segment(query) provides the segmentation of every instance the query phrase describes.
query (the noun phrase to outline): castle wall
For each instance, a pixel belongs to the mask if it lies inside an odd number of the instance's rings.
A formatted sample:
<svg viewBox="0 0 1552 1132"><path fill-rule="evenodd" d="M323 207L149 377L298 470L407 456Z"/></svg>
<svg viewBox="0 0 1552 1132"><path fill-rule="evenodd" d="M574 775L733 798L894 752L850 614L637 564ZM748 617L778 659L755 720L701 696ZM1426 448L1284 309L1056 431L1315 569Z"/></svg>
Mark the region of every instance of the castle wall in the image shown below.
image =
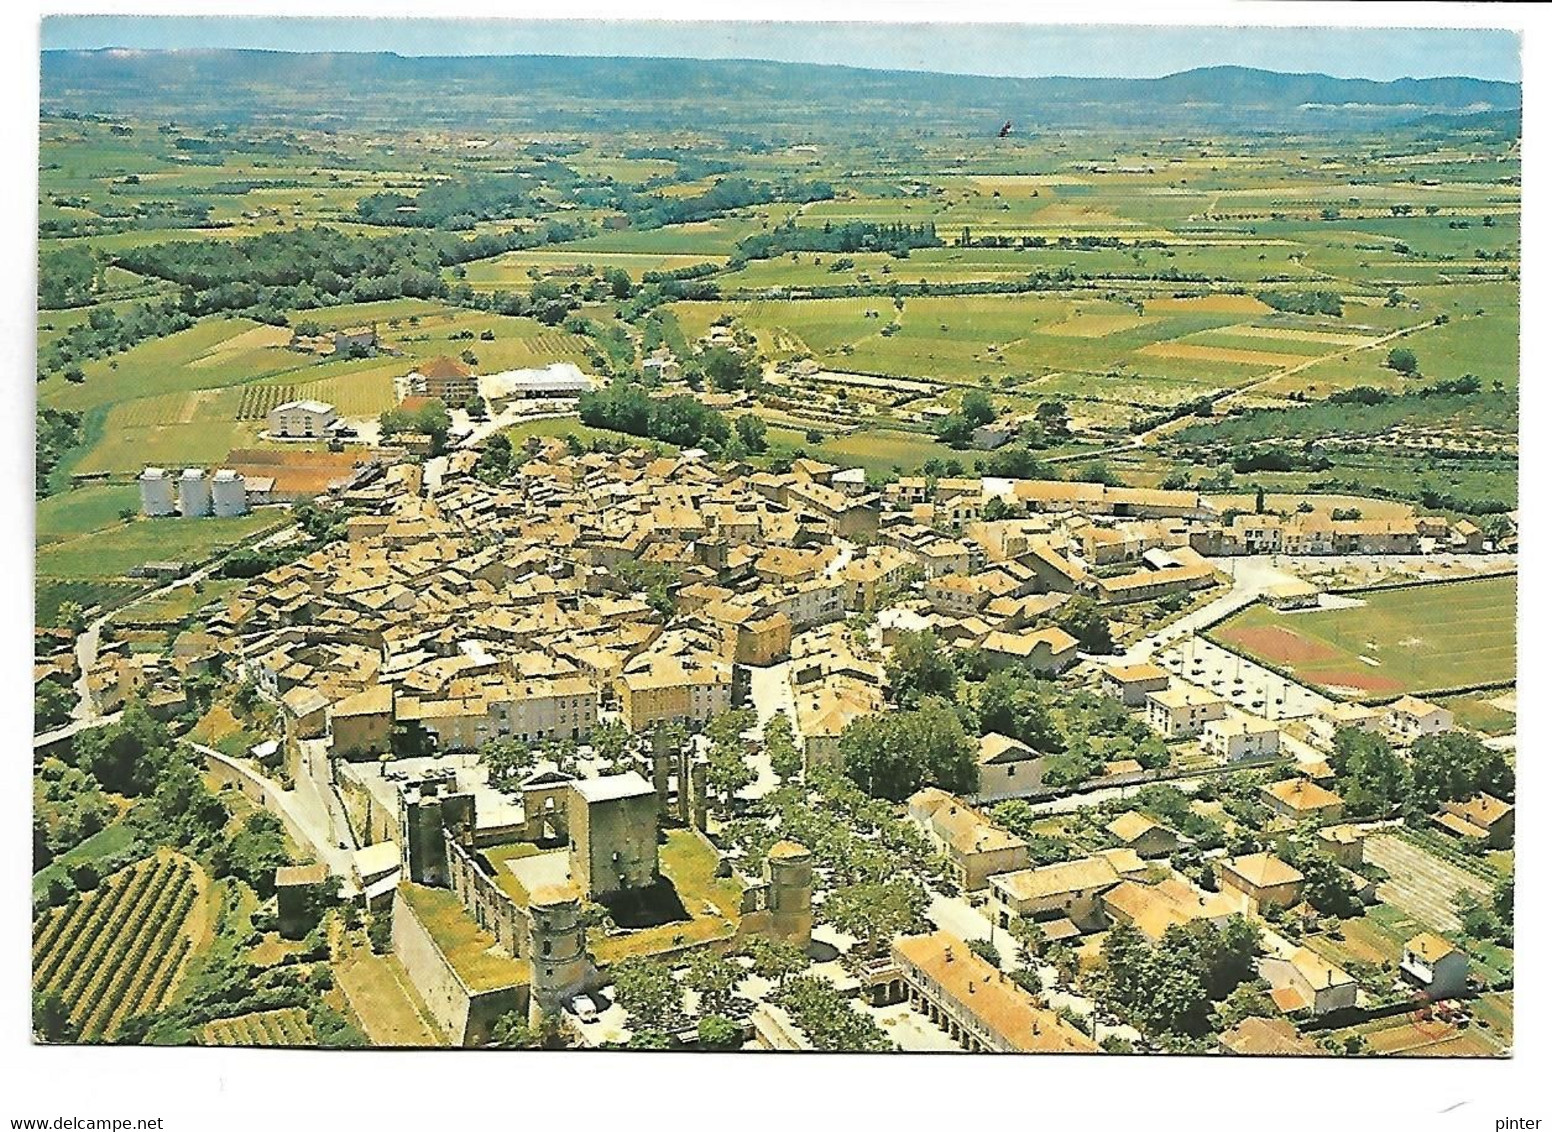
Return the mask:
<svg viewBox="0 0 1552 1132"><path fill-rule="evenodd" d="M392 933L393 951L400 959L429 1013L451 1042L463 1046L478 1046L487 1041L495 1021L512 1010L527 1010L527 987L506 987L476 994L464 985L402 894L396 892L393 906Z"/></svg>
<svg viewBox="0 0 1552 1132"><path fill-rule="evenodd" d="M527 917L479 866L473 855L449 837L447 841L448 872L452 890L479 926L492 933L515 958L526 958L529 947L529 931Z"/></svg>

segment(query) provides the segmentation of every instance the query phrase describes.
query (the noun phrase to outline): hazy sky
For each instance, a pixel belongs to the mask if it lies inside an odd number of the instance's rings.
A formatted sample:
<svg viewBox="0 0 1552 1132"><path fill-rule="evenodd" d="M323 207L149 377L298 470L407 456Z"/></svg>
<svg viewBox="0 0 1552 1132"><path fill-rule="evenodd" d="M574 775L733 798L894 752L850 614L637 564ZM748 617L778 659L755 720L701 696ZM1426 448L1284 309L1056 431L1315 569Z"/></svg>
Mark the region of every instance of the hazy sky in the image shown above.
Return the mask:
<svg viewBox="0 0 1552 1132"><path fill-rule="evenodd" d="M765 59L992 75L1052 75L1154 77L1200 66L1227 64L1375 79L1460 75L1516 81L1521 77L1517 34L1500 30L982 25L743 23L608 21L540 22L530 21L173 17L59 16L43 20L43 49L240 47L285 50L392 51L407 55L477 55L532 54Z"/></svg>

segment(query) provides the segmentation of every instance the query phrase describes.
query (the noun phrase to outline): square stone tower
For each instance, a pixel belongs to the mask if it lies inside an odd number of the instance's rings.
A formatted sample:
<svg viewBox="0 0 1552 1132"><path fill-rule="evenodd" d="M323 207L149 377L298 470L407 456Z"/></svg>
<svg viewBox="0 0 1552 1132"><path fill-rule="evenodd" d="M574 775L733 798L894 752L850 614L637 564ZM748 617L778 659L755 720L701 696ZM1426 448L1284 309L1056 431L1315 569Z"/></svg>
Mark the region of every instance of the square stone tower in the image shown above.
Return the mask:
<svg viewBox="0 0 1552 1132"><path fill-rule="evenodd" d="M650 887L658 878L658 796L652 785L636 771L572 782L567 810L571 876L589 901L627 890Z"/></svg>

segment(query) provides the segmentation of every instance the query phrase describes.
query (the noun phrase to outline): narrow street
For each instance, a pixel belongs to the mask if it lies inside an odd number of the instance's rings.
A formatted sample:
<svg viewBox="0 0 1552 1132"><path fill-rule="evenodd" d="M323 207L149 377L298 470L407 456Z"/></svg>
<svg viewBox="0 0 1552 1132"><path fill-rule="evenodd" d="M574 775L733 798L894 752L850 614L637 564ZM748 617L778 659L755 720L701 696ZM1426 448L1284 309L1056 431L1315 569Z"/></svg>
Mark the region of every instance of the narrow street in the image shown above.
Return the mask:
<svg viewBox="0 0 1552 1132"><path fill-rule="evenodd" d="M337 877L352 885L353 865L350 850L340 848L335 836L329 807L318 793L315 784L291 790L285 790L244 760L233 758L205 745L184 740L193 749L235 771L262 792L268 803L266 807L282 819L290 833ZM312 784L311 776L303 775L305 780Z"/></svg>

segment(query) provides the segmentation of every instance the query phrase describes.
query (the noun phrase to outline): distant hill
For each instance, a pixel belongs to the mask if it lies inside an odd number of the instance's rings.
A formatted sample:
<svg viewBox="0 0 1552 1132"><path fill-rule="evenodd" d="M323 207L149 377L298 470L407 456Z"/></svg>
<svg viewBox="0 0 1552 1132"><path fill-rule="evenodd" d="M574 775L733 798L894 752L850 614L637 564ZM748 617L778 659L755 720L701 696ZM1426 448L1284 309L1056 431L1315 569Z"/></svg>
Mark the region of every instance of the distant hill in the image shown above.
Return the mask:
<svg viewBox="0 0 1552 1132"><path fill-rule="evenodd" d="M434 58L364 53L293 53L223 50L165 52L104 50L42 53L43 109L166 117L184 122L253 121L300 124L450 125L519 128L707 129L784 136L893 123L979 134L989 119L1014 119L1022 130L1134 128L1316 132L1363 130L1426 117L1520 111L1520 85L1462 77L1373 81L1227 67L1202 68L1156 79L1002 78L755 61L539 56Z"/></svg>

